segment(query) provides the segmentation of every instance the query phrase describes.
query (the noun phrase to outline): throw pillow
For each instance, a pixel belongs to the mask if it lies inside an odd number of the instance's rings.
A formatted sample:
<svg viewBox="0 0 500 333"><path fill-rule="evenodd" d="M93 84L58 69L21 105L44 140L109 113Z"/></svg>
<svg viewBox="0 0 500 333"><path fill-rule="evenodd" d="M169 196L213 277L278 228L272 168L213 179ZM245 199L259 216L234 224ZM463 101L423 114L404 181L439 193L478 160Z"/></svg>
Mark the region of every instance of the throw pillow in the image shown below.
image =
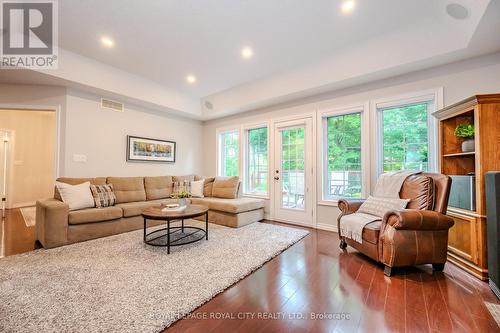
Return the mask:
<svg viewBox="0 0 500 333"><path fill-rule="evenodd" d="M203 193L205 197L210 197L212 196L212 192L213 186L215 179L215 177L204 178L204 193Z"/></svg>
<svg viewBox="0 0 500 333"><path fill-rule="evenodd" d="M383 198L370 196L360 207L357 212L360 213L364 213L374 215L383 218L386 213L390 211L397 210L405 209L410 199Z"/></svg>
<svg viewBox="0 0 500 333"><path fill-rule="evenodd" d="M190 183L190 187L191 191L190 193L192 197L201 198L205 197L204 196L204 180L199 180L197 181L191 181Z"/></svg>
<svg viewBox="0 0 500 333"><path fill-rule="evenodd" d="M71 185L59 182L56 182L56 186L61 197L64 203L68 204L70 211L82 209L95 207L94 200L90 188L90 182L87 181L81 184L75 185Z"/></svg>
<svg viewBox="0 0 500 333"><path fill-rule="evenodd" d="M95 207L100 208L114 206L116 201L116 197L114 193L112 184L105 185L90 185L90 187L93 197L95 203Z"/></svg>
<svg viewBox="0 0 500 333"><path fill-rule="evenodd" d="M239 184L239 178L237 175L232 177L216 177L212 189L212 196L214 197L232 199L237 198L238 194Z"/></svg>

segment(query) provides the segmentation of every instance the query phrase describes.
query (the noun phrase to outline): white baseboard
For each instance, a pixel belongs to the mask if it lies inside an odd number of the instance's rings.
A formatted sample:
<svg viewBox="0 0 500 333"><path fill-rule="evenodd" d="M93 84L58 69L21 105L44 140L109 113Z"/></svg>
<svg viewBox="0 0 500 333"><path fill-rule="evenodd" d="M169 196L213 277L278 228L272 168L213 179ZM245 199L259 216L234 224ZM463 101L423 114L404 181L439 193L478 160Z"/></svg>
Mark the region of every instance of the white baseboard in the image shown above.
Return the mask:
<svg viewBox="0 0 500 333"><path fill-rule="evenodd" d="M337 227L337 225L328 224L322 223L317 223L316 225L316 229L324 230L327 231L331 231L336 233L338 232Z"/></svg>
<svg viewBox="0 0 500 333"><path fill-rule="evenodd" d="M34 206L36 205L36 201L32 201L30 202L24 202L12 204L10 208L12 209L26 207Z"/></svg>

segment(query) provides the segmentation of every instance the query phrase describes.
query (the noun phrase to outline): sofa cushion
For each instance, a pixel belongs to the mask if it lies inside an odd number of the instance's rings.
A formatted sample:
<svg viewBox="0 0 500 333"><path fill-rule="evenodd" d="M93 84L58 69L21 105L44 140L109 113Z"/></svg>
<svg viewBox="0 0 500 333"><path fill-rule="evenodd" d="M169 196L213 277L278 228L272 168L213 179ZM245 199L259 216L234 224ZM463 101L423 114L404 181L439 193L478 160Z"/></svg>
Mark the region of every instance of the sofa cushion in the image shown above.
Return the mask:
<svg viewBox="0 0 500 333"><path fill-rule="evenodd" d="M123 216L121 208L114 206L115 207L92 208L69 212L68 217L68 224L74 225L77 224L89 223L107 221L121 218Z"/></svg>
<svg viewBox="0 0 500 333"><path fill-rule="evenodd" d="M204 197L211 197L212 195L213 184L215 180L215 177L209 177L195 175L195 181L202 180L204 180L204 188L203 193Z"/></svg>
<svg viewBox="0 0 500 333"><path fill-rule="evenodd" d="M234 176L232 177L216 177L213 184L212 191L212 197L231 199L237 198L238 193L239 181L239 177Z"/></svg>
<svg viewBox="0 0 500 333"><path fill-rule="evenodd" d="M260 199L250 198L245 198L227 199L211 197L207 197L203 198L192 198L191 200L193 204L198 204L207 206L211 210L220 211L235 214L254 210L258 209L263 208L265 204L264 200Z"/></svg>
<svg viewBox="0 0 500 333"><path fill-rule="evenodd" d="M185 181L190 182L195 180L195 175L187 175L183 176L172 176L173 182L183 182Z"/></svg>
<svg viewBox="0 0 500 333"><path fill-rule="evenodd" d="M363 230L362 235L363 240L373 244L377 244L380 232L382 222L379 220L380 221L376 221L366 224Z"/></svg>
<svg viewBox="0 0 500 333"><path fill-rule="evenodd" d="M88 181L90 184L95 185L102 185L106 184L106 177L86 178L77 178L61 177L55 180L58 182L63 183L71 185L76 185L84 183ZM54 196L54 198L59 200L62 201L62 199L57 188L58 187L55 187Z"/></svg>
<svg viewBox="0 0 500 333"><path fill-rule="evenodd" d="M404 199L410 199L406 209L433 210L434 206L435 196L434 197L435 187L434 182L432 178L425 175L420 174L416 174L408 177L404 182L400 192L400 197Z"/></svg>
<svg viewBox="0 0 500 333"><path fill-rule="evenodd" d="M144 186L144 177L107 177L107 183L113 185L116 198L116 203L122 203L144 201L146 200L146 194Z"/></svg>
<svg viewBox="0 0 500 333"><path fill-rule="evenodd" d="M146 194L147 200L153 200L165 198L169 198L172 192L173 186L173 181L171 176L161 176L157 177L144 177L144 183Z"/></svg>
<svg viewBox="0 0 500 333"><path fill-rule="evenodd" d="M115 205L123 210L123 217L129 217L141 215L142 211L143 210L150 207L157 206L162 203L159 201L153 200L155 201L152 201L132 202L119 204Z"/></svg>

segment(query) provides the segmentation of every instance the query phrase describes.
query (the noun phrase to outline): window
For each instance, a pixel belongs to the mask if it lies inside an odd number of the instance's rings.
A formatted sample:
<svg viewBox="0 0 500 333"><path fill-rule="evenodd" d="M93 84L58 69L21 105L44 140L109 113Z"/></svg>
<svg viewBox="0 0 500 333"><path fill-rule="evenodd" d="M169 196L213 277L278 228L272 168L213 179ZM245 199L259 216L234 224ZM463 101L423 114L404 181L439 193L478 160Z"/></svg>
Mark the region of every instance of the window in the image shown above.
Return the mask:
<svg viewBox="0 0 500 333"><path fill-rule="evenodd" d="M249 194L267 195L268 191L268 128L265 127L249 129L246 132L246 154L245 161L246 165L245 182L245 192Z"/></svg>
<svg viewBox="0 0 500 333"><path fill-rule="evenodd" d="M219 147L220 151L219 162L219 176L239 176L239 133L236 129L232 131L223 132L219 136Z"/></svg>
<svg viewBox="0 0 500 333"><path fill-rule="evenodd" d="M382 142L381 155L381 164L383 172L402 170L420 170L425 171L429 170L429 144L428 121L428 102L421 102L415 104L398 106L379 109L380 115L379 126L381 126Z"/></svg>
<svg viewBox="0 0 500 333"><path fill-rule="evenodd" d="M341 197L356 198L361 198L362 194L362 165L361 146L362 114L360 112L335 116L331 116L324 118L324 129L326 132L325 152L326 158L325 165L326 175L324 175L324 198L329 200Z"/></svg>

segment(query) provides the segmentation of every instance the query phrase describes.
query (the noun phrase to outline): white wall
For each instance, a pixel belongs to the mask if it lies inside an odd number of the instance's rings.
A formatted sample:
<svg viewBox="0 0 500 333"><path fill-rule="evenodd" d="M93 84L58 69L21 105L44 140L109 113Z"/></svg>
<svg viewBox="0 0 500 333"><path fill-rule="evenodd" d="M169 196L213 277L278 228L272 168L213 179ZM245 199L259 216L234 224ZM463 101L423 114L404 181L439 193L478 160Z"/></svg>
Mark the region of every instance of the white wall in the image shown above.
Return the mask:
<svg viewBox="0 0 500 333"><path fill-rule="evenodd" d="M173 116L168 116L157 111L149 111L133 105L126 105L123 113L100 108L99 104L101 96L92 95L72 90L68 90L66 105L66 142L65 175L73 177L96 176L132 176L155 175L177 175L202 172L202 122ZM177 143L176 163L126 162L126 135L131 135L159 139L171 140ZM72 161L74 154L86 155L87 159L86 163Z"/></svg>
<svg viewBox="0 0 500 333"><path fill-rule="evenodd" d="M63 123L65 118L66 90L64 87L47 86L23 85L0 84L0 109L28 109L35 110L39 109L56 110L58 114L57 124L59 128L59 135L61 139L65 137L65 127L59 125ZM57 167L59 174L64 174L64 140L60 140L59 150L57 156L58 162Z"/></svg>
<svg viewBox="0 0 500 333"><path fill-rule="evenodd" d="M56 135L56 119L54 111L48 111L12 110L0 109L0 130L8 130L9 142L8 172L7 207L19 207L33 205L36 200L47 198L53 193L53 183L55 163L54 163Z"/></svg>
<svg viewBox="0 0 500 333"><path fill-rule="evenodd" d="M449 105L475 94L500 93L500 53L473 59L389 79L303 99L282 105L248 112L234 116L205 122L203 130L203 142L204 160L210 162L205 165L204 174L211 175L216 174L216 128L266 121L271 119L315 111L319 109L336 108L348 105L364 103L372 100L442 87L444 91L444 106ZM330 206L317 205L317 222L322 228L333 229L339 212L338 208ZM321 175L317 176L317 186L321 189ZM320 148L320 142L316 142L316 146Z"/></svg>
<svg viewBox="0 0 500 333"><path fill-rule="evenodd" d="M180 117L134 105L125 104L125 112L121 113L99 108L100 98L105 96L99 96L61 87L45 86L0 84L0 108L9 109L44 109L59 110L59 123L58 176L78 177L97 176L179 175L203 172L202 145L202 122ZM175 163L126 163L126 135L132 135L177 141L177 158ZM73 162L73 154L83 154L87 156L87 163Z"/></svg>

